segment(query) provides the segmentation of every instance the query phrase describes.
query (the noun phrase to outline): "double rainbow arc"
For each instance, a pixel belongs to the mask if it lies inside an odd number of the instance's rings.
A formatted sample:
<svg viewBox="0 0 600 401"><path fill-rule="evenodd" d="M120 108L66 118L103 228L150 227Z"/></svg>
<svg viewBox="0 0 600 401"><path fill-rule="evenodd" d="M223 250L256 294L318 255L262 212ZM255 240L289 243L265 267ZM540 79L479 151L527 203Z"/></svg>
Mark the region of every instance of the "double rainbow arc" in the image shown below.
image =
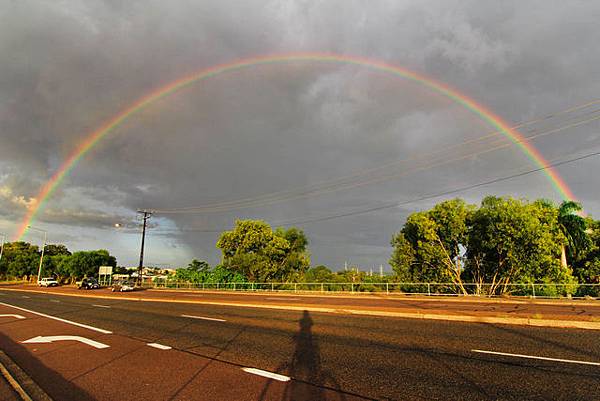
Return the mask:
<svg viewBox="0 0 600 401"><path fill-rule="evenodd" d="M472 112L507 137L537 166L542 168L545 175L561 198L568 200L575 200L573 193L555 169L551 168L540 152L520 133L486 107L446 84L427 76L408 69L381 61L354 56L312 52L308 53L274 54L243 59L207 68L181 78L161 87L142 97L89 134L73 151L40 190L36 197L37 201L27 212L15 236L15 240L20 240L27 233L27 228L42 210L53 193L79 162L99 141L129 118L156 101L195 83L226 73L255 66L300 61L330 63L354 64L387 73L416 82L448 98Z"/></svg>

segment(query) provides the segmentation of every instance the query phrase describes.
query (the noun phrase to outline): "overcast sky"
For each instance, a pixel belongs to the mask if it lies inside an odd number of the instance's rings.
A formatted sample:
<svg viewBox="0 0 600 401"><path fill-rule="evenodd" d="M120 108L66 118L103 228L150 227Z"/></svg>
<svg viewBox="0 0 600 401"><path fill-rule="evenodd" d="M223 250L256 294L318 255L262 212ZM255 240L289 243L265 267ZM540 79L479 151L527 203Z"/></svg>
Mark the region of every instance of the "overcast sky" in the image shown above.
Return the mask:
<svg viewBox="0 0 600 401"><path fill-rule="evenodd" d="M488 194L561 200L542 172L424 201L410 201L530 170L536 167L518 148L497 136L483 138L494 129L472 112L418 84L361 66L304 61L252 67L203 81L152 104L108 135L81 161L50 199L34 225L48 231L50 242L66 243L71 250L106 248L124 265L136 265L139 251L138 208L167 209L210 205L197 214L156 214L152 219L146 254L148 265L183 266L193 257L215 263L221 259L215 244L220 230L231 228L236 218L261 218L274 225L298 220L309 238L313 264L326 264L337 270L346 262L367 269L388 264L391 235L399 230L409 213L431 207L436 202L458 195L475 204ZM426 74L459 89L514 125L600 99L600 2L528 1L292 1L82 1L0 0L0 233L14 234L39 190L81 140L140 97L180 77L211 66L266 54L302 52L328 52L380 60ZM566 160L600 150L600 102L552 116L520 128L549 161ZM588 213L600 215L598 168L600 156L560 166L558 170ZM351 213L395 203L403 205L362 214ZM33 231L24 239L39 245L41 235ZM229 208L225 202L245 200L244 208Z"/></svg>

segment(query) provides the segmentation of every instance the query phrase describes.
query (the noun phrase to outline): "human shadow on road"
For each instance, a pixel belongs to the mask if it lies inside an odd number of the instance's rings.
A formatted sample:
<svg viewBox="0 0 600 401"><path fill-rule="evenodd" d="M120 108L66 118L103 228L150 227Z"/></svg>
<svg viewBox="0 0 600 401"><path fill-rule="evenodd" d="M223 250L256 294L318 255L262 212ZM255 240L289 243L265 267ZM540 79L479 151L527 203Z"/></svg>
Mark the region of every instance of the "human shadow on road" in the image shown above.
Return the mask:
<svg viewBox="0 0 600 401"><path fill-rule="evenodd" d="M24 347L11 339L2 333L0 333L0 348L47 393L52 399L70 401L83 401L94 400L95 398L84 390L70 382L59 373L45 366L40 360L35 357Z"/></svg>
<svg viewBox="0 0 600 401"><path fill-rule="evenodd" d="M322 367L318 339L313 334L312 328L314 323L308 311L304 309L302 317L299 321L299 332L294 335L295 349L290 362L283 363L275 372L288 374L292 379L285 388L282 401L308 401L330 399L332 395L337 394L336 398L343 401L347 399L346 395L341 389L336 379ZM263 389L258 400L272 399L267 393L272 383L271 379Z"/></svg>

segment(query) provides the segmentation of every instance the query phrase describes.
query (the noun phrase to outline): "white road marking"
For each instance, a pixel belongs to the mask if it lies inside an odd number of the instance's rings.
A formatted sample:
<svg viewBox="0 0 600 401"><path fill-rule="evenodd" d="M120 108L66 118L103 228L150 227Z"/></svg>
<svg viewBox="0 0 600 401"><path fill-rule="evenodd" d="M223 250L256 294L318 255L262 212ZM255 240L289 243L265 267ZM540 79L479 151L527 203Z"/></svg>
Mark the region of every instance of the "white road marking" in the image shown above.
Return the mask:
<svg viewBox="0 0 600 401"><path fill-rule="evenodd" d="M291 301L299 301L300 299L301 298L297 298L279 297L267 297L266 300L274 300Z"/></svg>
<svg viewBox="0 0 600 401"><path fill-rule="evenodd" d="M243 371L253 374L272 379L284 382L290 381L290 377L270 372L254 368L242 368Z"/></svg>
<svg viewBox="0 0 600 401"><path fill-rule="evenodd" d="M227 320L222 319L206 317L189 315L182 314L181 317L197 319L204 320L213 321L224 322Z"/></svg>
<svg viewBox="0 0 600 401"><path fill-rule="evenodd" d="M24 295L23 294L22 298L28 299L31 297Z"/></svg>
<svg viewBox="0 0 600 401"><path fill-rule="evenodd" d="M46 314L27 309L9 304L1 302L0 301L0 305L10 307L27 312L40 316L59 321L65 323L84 328L105 334L112 334L112 332L107 330L102 329L80 323L75 322L65 319L60 318Z"/></svg>
<svg viewBox="0 0 600 401"><path fill-rule="evenodd" d="M111 306L104 305L94 304L91 306L102 308L111 308Z"/></svg>
<svg viewBox="0 0 600 401"><path fill-rule="evenodd" d="M21 342L24 343L51 343L55 341L78 341L96 348L100 349L109 348L110 346L87 338L79 336L63 335L57 336L38 336Z"/></svg>
<svg viewBox="0 0 600 401"><path fill-rule="evenodd" d="M62 301L51 299L50 302L59 303Z"/></svg>
<svg viewBox="0 0 600 401"><path fill-rule="evenodd" d="M151 347L156 348L162 350L168 350L172 349L172 347L164 345L157 343L148 343L147 345Z"/></svg>
<svg viewBox="0 0 600 401"><path fill-rule="evenodd" d="M0 314L0 317L13 317L17 319L25 319L25 317L21 315L15 314Z"/></svg>
<svg viewBox="0 0 600 401"><path fill-rule="evenodd" d="M583 364L587 365L600 366L600 362L583 361L555 358L536 356L500 352L481 350L473 349L472 352L487 354L506 356L516 357L521 358L541 360L558 362L578 364Z"/></svg>

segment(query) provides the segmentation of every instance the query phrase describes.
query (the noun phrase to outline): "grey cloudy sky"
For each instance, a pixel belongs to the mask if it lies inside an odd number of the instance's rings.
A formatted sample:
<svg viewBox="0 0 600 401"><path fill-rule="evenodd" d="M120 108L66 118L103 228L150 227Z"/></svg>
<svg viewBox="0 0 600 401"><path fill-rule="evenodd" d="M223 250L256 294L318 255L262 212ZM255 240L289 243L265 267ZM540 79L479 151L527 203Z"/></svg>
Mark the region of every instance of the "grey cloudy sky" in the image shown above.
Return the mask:
<svg viewBox="0 0 600 401"><path fill-rule="evenodd" d="M252 67L203 81L156 102L105 137L78 165L53 195L34 224L49 231L51 242L64 242L72 249L108 248L124 265L135 265L139 246L135 210L141 208L166 209L216 204L280 193L273 198L256 200L249 207L225 210L223 206L192 214L158 214L153 218L146 260L155 265L183 265L193 257L218 262L217 231L231 227L235 218L261 218L271 223L311 220L401 202L402 206L340 218L299 224L309 236L313 262L339 268L346 261L367 268L388 263L390 238L410 212L426 208L445 197L407 204L410 200L525 171L536 166L514 145L491 150L507 142L497 137L475 140L494 130L473 113L417 84L360 66L306 61ZM259 55L300 52L328 52L380 60L427 74L466 93L514 125L600 98L600 2L522 1L207 1L0 1L0 231L13 235L40 188L83 138L144 94L202 68ZM563 160L600 150L599 103L545 119L521 129L548 160ZM486 194L561 200L541 172L456 194L476 204ZM600 215L597 172L600 158L591 158L557 169L590 214ZM32 232L25 239L37 244L40 235Z"/></svg>

